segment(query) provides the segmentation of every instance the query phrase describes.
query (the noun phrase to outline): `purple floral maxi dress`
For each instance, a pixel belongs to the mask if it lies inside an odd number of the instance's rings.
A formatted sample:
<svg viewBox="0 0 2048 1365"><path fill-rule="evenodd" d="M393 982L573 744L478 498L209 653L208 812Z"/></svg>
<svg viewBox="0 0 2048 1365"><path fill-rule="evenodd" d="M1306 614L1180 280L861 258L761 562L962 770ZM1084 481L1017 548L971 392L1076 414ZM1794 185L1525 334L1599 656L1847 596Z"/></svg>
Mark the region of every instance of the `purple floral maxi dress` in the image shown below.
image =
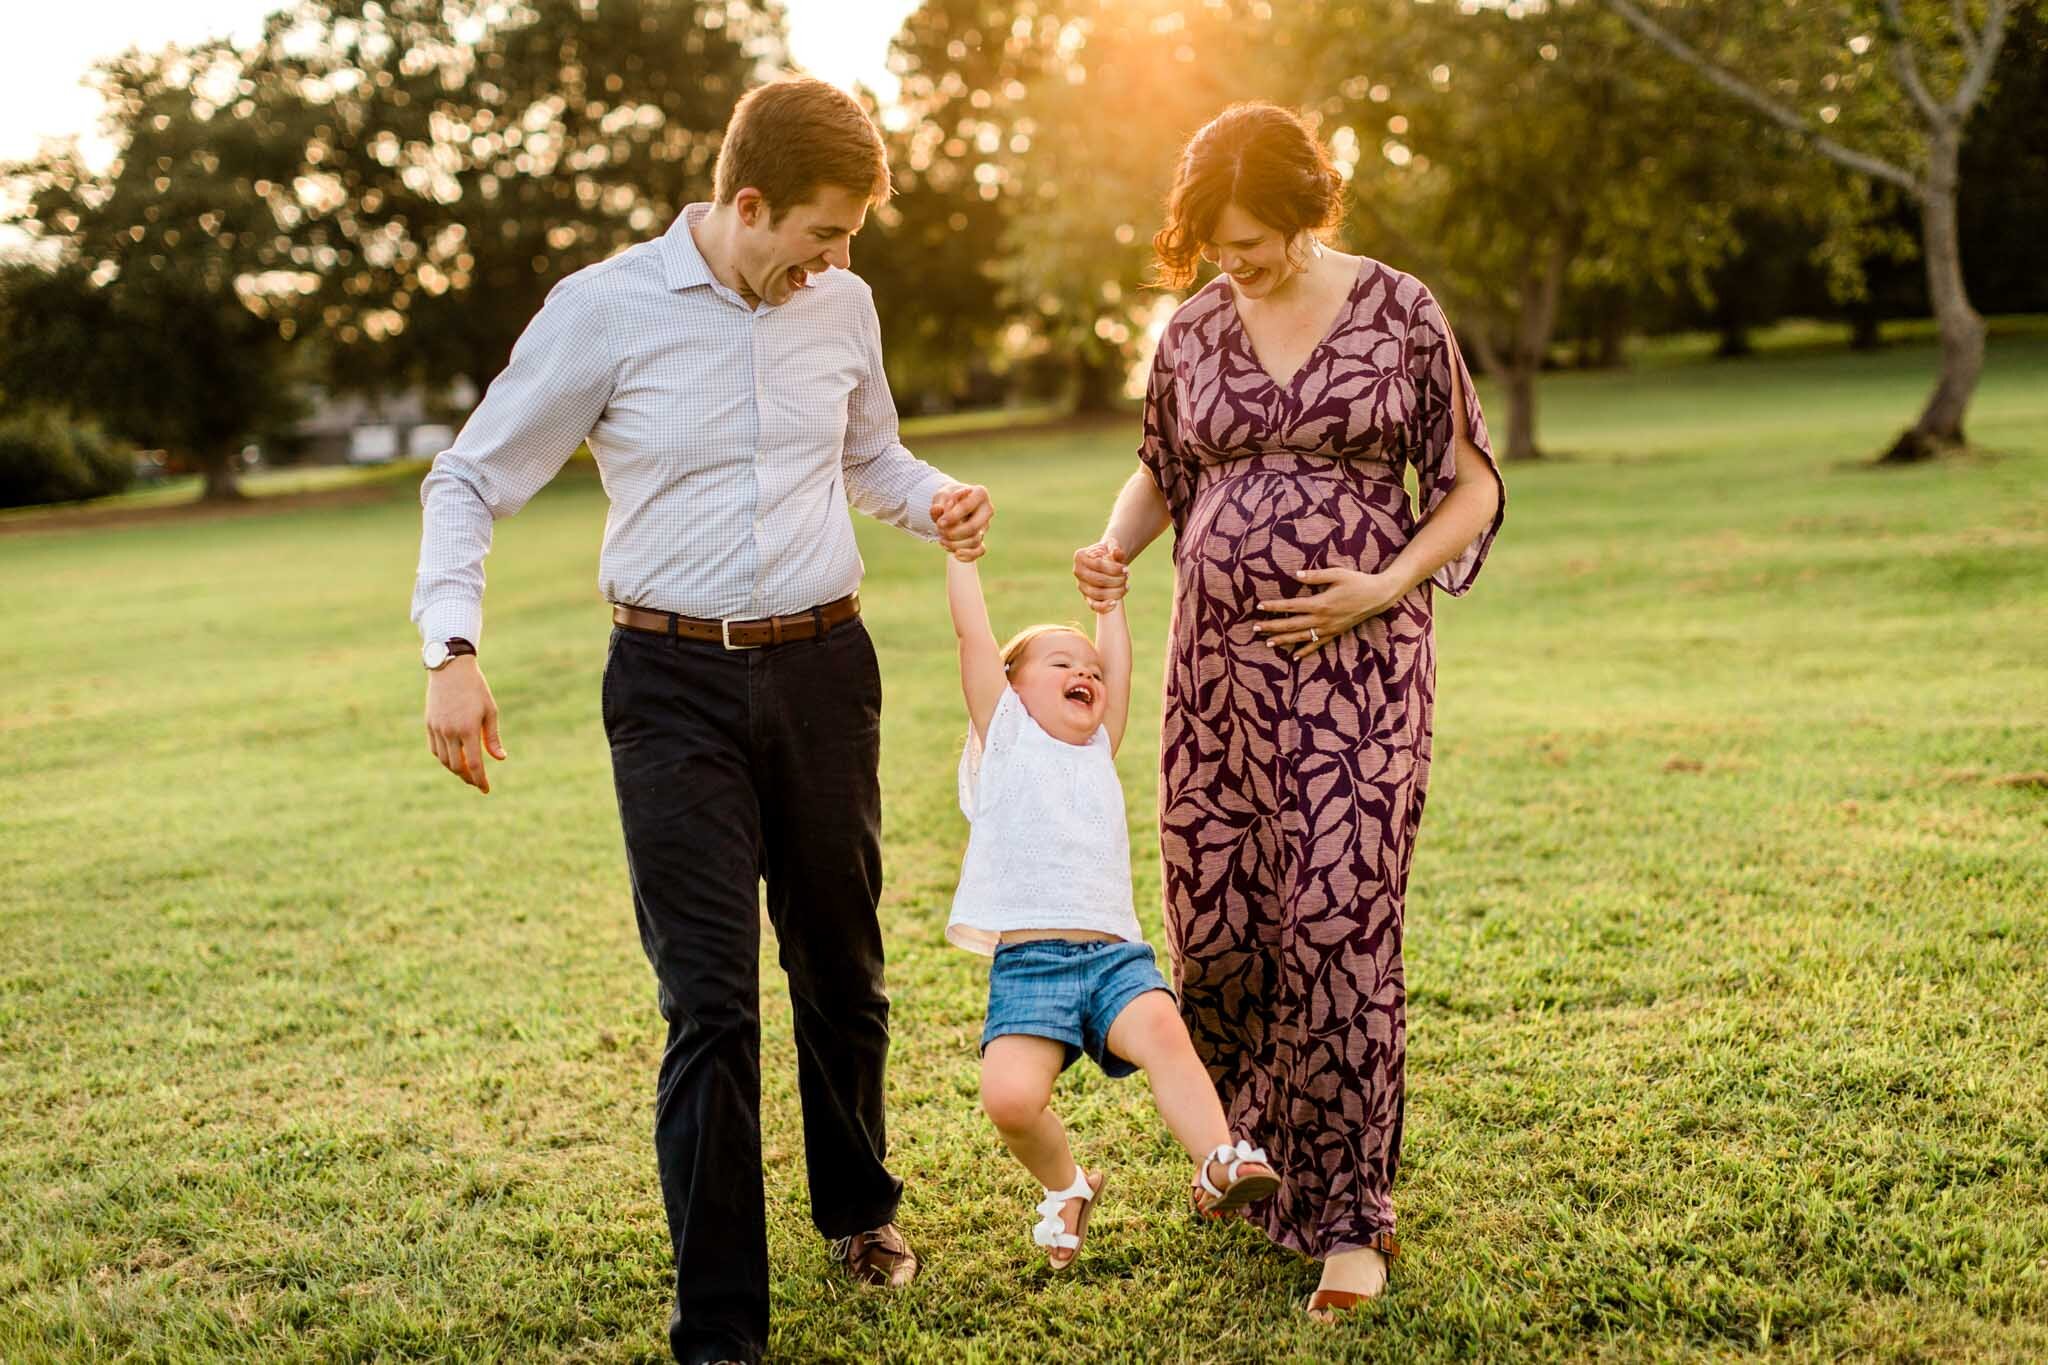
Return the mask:
<svg viewBox="0 0 2048 1365"><path fill-rule="evenodd" d="M1247 1214L1277 1243L1320 1259L1350 1248L1395 1249L1391 1189L1399 1159L1404 1104L1405 986L1402 957L1403 900L1430 767L1434 665L1430 583L1307 658L1296 661L1255 636L1259 602L1315 591L1290 576L1302 567L1384 568L1418 525L1402 475L1415 467L1425 516L1454 486L1452 372L1459 374L1469 439L1492 459L1482 415L1461 357L1436 301L1415 278L1367 259L1331 329L1293 378L1277 383L1258 362L1225 279L1215 279L1176 312L1150 370L1141 456L1172 510L1177 581L1162 733L1160 816L1167 928L1184 1017L1225 1103L1233 1133L1265 1147L1286 1188ZM1496 522L1432 580L1455 595L1468 590L1500 524Z"/></svg>

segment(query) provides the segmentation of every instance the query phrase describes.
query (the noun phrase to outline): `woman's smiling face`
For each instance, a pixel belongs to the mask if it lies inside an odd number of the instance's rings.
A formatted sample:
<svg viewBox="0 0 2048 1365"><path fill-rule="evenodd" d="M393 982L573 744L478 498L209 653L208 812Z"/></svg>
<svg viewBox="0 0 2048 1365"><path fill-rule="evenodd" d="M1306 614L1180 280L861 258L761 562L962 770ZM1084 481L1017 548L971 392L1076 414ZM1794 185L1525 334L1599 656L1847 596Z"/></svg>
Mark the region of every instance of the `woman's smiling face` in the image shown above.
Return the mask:
<svg viewBox="0 0 2048 1365"><path fill-rule="evenodd" d="M1299 265L1288 257L1288 240L1281 232L1258 219L1233 201L1224 207L1202 249L1202 256L1219 267L1242 297L1255 300L1269 294L1297 272Z"/></svg>
<svg viewBox="0 0 2048 1365"><path fill-rule="evenodd" d="M1009 671L1009 680L1031 718L1052 737L1076 745L1086 744L1102 724L1108 700L1100 658L1093 644L1075 631L1050 631L1031 640Z"/></svg>

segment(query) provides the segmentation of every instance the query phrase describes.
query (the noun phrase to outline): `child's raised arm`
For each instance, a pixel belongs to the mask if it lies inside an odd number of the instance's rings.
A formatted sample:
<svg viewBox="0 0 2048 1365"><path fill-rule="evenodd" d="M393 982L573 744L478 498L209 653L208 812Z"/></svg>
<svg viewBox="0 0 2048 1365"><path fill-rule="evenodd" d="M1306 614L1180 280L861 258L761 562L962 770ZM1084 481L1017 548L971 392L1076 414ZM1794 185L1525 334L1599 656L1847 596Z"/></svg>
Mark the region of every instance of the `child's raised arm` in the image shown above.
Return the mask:
<svg viewBox="0 0 2048 1365"><path fill-rule="evenodd" d="M1132 671L1132 648L1128 622L1122 602L1119 601L1106 610L1097 609L1095 624L1095 646L1103 667L1107 706L1104 719L1114 754L1120 747L1128 719Z"/></svg>
<svg viewBox="0 0 2048 1365"><path fill-rule="evenodd" d="M1007 683L999 646L992 631L976 566L948 555L946 564L948 600L957 639L962 690L976 735L986 741L987 727Z"/></svg>

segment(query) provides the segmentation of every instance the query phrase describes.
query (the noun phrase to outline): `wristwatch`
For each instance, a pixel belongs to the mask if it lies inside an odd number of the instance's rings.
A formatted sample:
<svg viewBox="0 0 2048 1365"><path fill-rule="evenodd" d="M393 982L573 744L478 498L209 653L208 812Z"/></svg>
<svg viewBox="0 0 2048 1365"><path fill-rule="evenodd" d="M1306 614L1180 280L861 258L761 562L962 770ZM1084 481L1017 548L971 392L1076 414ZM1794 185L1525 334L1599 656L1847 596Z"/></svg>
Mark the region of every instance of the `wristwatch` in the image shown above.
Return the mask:
<svg viewBox="0 0 2048 1365"><path fill-rule="evenodd" d="M428 671L437 671L446 666L453 658L463 655L476 655L477 651L473 643L458 637L452 637L444 641L428 641L422 649L422 663Z"/></svg>

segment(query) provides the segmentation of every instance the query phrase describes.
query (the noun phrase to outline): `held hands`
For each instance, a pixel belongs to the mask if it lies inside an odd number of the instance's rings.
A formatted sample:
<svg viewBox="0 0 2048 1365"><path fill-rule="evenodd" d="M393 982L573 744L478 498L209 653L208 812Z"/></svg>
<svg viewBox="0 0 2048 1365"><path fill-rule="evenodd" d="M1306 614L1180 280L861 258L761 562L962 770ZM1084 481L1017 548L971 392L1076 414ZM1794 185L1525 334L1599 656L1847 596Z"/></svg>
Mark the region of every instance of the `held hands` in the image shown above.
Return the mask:
<svg viewBox="0 0 2048 1365"><path fill-rule="evenodd" d="M501 762L508 757L499 737L499 711L474 654L451 659L444 667L429 674L425 717L430 751L450 772L487 795L491 789L485 763L486 752Z"/></svg>
<svg viewBox="0 0 2048 1365"><path fill-rule="evenodd" d="M1323 590L1287 599L1260 601L1258 608L1278 618L1260 622L1254 629L1263 639L1298 658L1309 656L1359 624L1389 609L1413 586L1392 573L1368 573L1344 568L1309 568L1293 575L1301 582Z"/></svg>
<svg viewBox="0 0 2048 1365"><path fill-rule="evenodd" d="M950 484L934 495L930 507L930 515L937 529L941 547L963 563L971 563L985 553L984 536L994 514L987 489L983 486Z"/></svg>
<svg viewBox="0 0 2048 1365"><path fill-rule="evenodd" d="M1129 566L1125 551L1116 538L1105 536L1102 540L1074 552L1074 572L1078 587L1092 610L1099 614L1114 610L1128 591Z"/></svg>

